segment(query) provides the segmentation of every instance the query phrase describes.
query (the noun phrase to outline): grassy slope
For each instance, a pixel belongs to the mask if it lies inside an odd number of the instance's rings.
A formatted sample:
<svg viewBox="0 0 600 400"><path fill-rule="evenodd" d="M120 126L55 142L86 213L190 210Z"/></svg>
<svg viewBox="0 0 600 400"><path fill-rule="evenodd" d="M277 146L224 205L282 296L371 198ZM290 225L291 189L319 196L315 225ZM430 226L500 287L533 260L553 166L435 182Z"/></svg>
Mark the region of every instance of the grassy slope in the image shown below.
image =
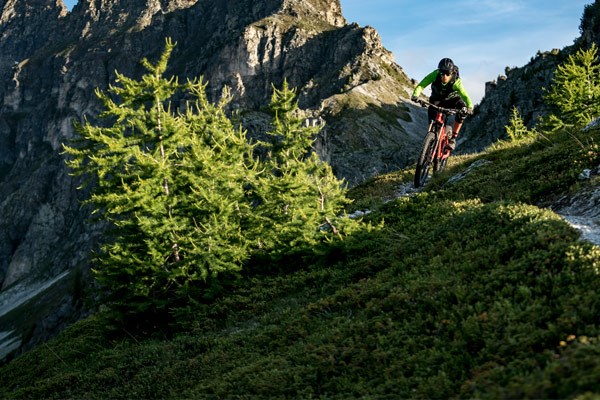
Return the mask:
<svg viewBox="0 0 600 400"><path fill-rule="evenodd" d="M76 324L55 339L0 368L0 397L53 398L371 398L438 398L465 397L592 398L594 393L600 394L600 275L600 248L578 240L578 234L553 212L536 206L583 184L598 184L597 178L582 184L576 177L582 169L597 166L600 131L582 138L583 146L566 133L544 140L498 145L479 155L455 157L447 173L433 180L425 193L383 203L401 183L412 178L409 170L377 178L355 189L356 206L378 209L369 216L375 221L385 218L385 227L372 229L331 247L254 271L234 290L206 306L192 311L176 335L159 326L151 336L107 326L99 315ZM462 171L479 158L490 161L454 185L446 182L452 174Z"/></svg>

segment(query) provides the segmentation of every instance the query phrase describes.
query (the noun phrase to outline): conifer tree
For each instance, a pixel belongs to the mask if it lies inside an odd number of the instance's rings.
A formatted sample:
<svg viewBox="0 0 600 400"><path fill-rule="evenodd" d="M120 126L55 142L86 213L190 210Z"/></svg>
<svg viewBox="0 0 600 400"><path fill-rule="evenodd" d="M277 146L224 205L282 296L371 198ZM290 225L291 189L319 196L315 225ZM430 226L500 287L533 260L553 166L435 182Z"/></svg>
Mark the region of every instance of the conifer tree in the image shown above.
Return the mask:
<svg viewBox="0 0 600 400"><path fill-rule="evenodd" d="M541 122L541 127L554 130L565 127L583 127L600 115L600 68L597 57L598 48L594 43L589 50L581 49L574 54L569 56L566 62L557 67L551 89L545 94L545 101L556 110Z"/></svg>
<svg viewBox="0 0 600 400"><path fill-rule="evenodd" d="M215 105L209 102L205 93L205 85L200 79L180 84L176 78L166 79L164 75L174 44L167 39L166 49L156 64L142 60L147 72L139 82L117 73L117 85L110 87L108 93L96 91L105 109L101 116L108 123L98 127L86 121L76 127L81 139L79 143L65 145L69 165L75 174L93 176L96 181L88 201L112 226L111 239L104 244L96 259L95 272L99 281L111 290L113 300L130 310L165 309L220 272L238 270L249 254L248 241L242 230L252 211L247 189L252 184L256 170L252 156L253 149L246 139L244 132L234 127L224 111L228 95L224 92L223 101ZM194 98L178 108L185 108L183 112L174 111L172 104L174 96Z"/></svg>
<svg viewBox="0 0 600 400"><path fill-rule="evenodd" d="M530 132L524 123L522 118L516 106L512 110L512 115L508 125L504 127L510 140L515 141L522 138L528 136Z"/></svg>
<svg viewBox="0 0 600 400"><path fill-rule="evenodd" d="M355 221L339 217L347 200L345 186L333 174L330 166L320 160L311 148L319 128L305 127L300 117L294 91L285 83L283 89L274 91L271 105L274 117L270 143L263 143L269 150L269 156L262 160L255 157L255 148L247 139L244 131L234 126L224 111L230 96L224 91L221 102L214 104L208 101L202 79L180 84L176 78L164 78L168 61L175 45L167 39L165 51L155 64L142 60L147 73L138 81L117 73L116 85L110 85L108 92L96 92L104 108L102 125L95 125L86 120L75 127L80 139L64 146L68 164L75 175L91 178L91 197L86 201L100 218L109 222L112 229L96 258L94 271L99 282L108 289L115 309L122 312L166 311L186 304L205 289L207 283L224 272L238 271L254 251L283 253L299 245L312 245L323 239L341 235L357 225Z"/></svg>
<svg viewBox="0 0 600 400"><path fill-rule="evenodd" d="M271 143L263 144L269 149L267 158L263 161L267 172L260 176L257 192L262 201L256 215L262 228L258 234L257 245L262 249L277 252L284 252L295 246L313 245L327 236L340 235L344 228L348 228L353 222L339 216L349 201L346 196L346 189L342 181L338 180L327 163L320 160L312 148L320 127L304 126L304 120L298 116L298 107L295 90L290 89L286 80L282 89L274 89L270 106L273 115L272 128L268 134Z"/></svg>

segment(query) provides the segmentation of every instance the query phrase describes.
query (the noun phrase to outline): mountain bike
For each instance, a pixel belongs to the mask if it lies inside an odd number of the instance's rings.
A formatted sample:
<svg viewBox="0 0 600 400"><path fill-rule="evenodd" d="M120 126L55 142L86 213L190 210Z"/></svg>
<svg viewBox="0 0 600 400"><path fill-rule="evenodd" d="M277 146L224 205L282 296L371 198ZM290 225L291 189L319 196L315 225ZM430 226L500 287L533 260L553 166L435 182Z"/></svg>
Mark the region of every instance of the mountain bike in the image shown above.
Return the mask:
<svg viewBox="0 0 600 400"><path fill-rule="evenodd" d="M418 102L424 107L433 106L437 111L436 117L429 125L428 132L425 137L417 163L414 179L414 186L417 188L423 186L429 175L429 172L432 166L434 174L442 171L445 167L451 151L448 145L452 129L448 124L448 118L452 115L456 114L459 110L440 107L422 100Z"/></svg>

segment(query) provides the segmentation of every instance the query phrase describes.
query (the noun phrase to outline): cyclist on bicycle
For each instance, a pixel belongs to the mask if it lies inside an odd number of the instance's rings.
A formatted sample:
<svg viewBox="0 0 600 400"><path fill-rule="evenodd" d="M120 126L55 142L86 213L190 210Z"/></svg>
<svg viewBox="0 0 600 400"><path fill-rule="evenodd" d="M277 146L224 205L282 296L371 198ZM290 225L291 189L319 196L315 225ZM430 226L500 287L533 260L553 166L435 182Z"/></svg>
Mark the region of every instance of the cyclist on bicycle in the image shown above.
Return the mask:
<svg viewBox="0 0 600 400"><path fill-rule="evenodd" d="M461 81L458 68L450 58L444 58L438 63L438 68L426 76L418 85L414 90L411 100L417 102L419 96L425 88L431 84L431 95L429 99L429 103L442 107L460 110L456 115L452 134L450 138L449 147L454 151L456 144L456 140L466 116L472 114L473 108L473 104ZM436 118L436 109L430 106L428 110L428 118L430 121Z"/></svg>

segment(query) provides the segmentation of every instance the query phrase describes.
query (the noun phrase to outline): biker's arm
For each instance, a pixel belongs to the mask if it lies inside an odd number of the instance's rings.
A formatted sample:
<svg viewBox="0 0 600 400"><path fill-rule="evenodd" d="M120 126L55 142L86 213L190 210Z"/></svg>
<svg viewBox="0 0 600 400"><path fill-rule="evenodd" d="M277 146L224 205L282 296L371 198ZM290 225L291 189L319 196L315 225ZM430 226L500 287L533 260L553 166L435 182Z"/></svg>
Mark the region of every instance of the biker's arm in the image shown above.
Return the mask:
<svg viewBox="0 0 600 400"><path fill-rule="evenodd" d="M465 89L460 78L458 78L455 82L453 86L453 89L458 92L460 96L465 102L468 108L471 110L473 109L473 103Z"/></svg>
<svg viewBox="0 0 600 400"><path fill-rule="evenodd" d="M414 90L412 96L417 97L422 93L424 89L432 83L434 82L438 75L438 71L437 69L432 72L423 78L423 79L417 86Z"/></svg>

